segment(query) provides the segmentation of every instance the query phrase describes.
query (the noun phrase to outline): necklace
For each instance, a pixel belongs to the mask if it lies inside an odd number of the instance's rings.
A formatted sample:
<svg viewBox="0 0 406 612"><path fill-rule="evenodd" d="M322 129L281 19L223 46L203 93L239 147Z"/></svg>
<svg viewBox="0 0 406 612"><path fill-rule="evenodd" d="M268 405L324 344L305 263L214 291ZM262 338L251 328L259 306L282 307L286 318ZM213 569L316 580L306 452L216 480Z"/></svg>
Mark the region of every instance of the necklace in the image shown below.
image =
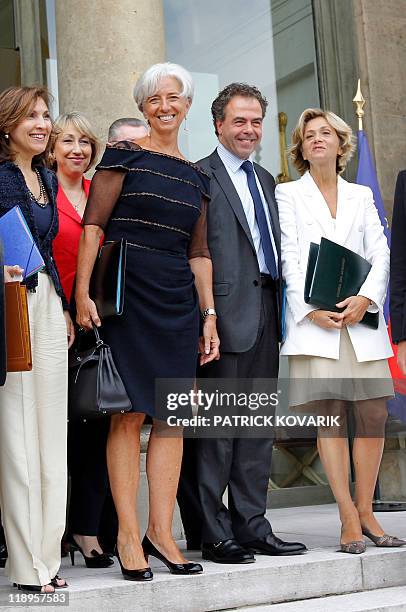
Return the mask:
<svg viewBox="0 0 406 612"><path fill-rule="evenodd" d="M78 202L75 204L70 198L69 200L70 202L77 214L79 214L79 210L83 200L84 192L82 188L81 193Z"/></svg>
<svg viewBox="0 0 406 612"><path fill-rule="evenodd" d="M27 186L27 188L31 199L36 202L36 204L42 208L46 207L48 203L48 200L46 190L41 177L39 170L37 168L33 168L37 178L39 184L40 192L38 197L37 198ZM44 202L39 201L44 199Z"/></svg>

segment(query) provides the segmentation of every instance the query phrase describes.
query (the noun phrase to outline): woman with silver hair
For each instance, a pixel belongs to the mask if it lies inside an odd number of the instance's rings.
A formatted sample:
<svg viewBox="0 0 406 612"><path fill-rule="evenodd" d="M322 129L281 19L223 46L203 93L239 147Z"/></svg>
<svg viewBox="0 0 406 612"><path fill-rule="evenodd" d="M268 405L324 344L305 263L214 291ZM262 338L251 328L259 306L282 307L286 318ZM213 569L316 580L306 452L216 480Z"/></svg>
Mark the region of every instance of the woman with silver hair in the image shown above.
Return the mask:
<svg viewBox="0 0 406 612"><path fill-rule="evenodd" d="M132 403L132 413L112 417L107 449L110 483L119 521L117 553L124 578L131 580L151 580L152 573L146 562L149 555L160 558L174 574L194 574L202 572L201 564L187 562L176 545L171 530L182 455L182 436L157 434L157 426L163 422L155 418L155 383L157 379L194 379L198 353L201 365L219 357L219 348L212 291L212 267L206 239L206 210L209 191L209 179L198 167L184 159L178 147L178 132L192 102L193 84L190 74L177 64L164 63L153 66L142 75L134 88L134 97L150 128L150 133L135 144L126 141L107 148L94 176L84 217L84 226L79 253L76 295L78 324L85 328L101 324L96 308L89 296L89 282L102 233L107 242L125 238L128 246L124 313L103 321L103 339L109 344ZM147 452L147 473L149 488L149 521L146 535L141 545L136 510L140 455L140 431L146 415L154 419ZM199 341L199 305L203 315L203 334Z"/></svg>

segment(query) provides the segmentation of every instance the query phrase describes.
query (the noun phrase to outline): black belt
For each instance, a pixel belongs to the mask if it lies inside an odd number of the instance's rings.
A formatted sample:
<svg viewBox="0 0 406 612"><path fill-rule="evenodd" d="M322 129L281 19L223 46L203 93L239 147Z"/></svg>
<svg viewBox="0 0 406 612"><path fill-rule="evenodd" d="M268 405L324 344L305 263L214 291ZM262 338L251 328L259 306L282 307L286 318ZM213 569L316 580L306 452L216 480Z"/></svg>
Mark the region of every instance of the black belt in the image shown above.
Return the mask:
<svg viewBox="0 0 406 612"><path fill-rule="evenodd" d="M270 287L276 290L277 286L277 281L273 279L271 275L261 273L260 276L260 280L261 286L262 288L266 287Z"/></svg>

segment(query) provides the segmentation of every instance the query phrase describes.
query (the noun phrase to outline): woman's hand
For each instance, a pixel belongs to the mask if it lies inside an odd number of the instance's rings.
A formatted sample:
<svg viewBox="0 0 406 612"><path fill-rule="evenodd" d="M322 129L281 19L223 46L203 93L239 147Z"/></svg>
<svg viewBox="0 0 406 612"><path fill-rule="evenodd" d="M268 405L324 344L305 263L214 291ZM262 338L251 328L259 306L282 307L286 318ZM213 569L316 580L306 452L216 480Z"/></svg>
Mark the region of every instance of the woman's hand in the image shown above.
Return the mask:
<svg viewBox="0 0 406 612"><path fill-rule="evenodd" d="M79 244L77 268L75 298L77 315L76 320L79 326L87 330L92 329L94 323L98 328L101 324L95 303L89 298L89 288L90 280L94 265L96 260L101 238L103 233L101 228L95 225L85 225L83 229ZM114 174L109 171L108 174Z"/></svg>
<svg viewBox="0 0 406 612"><path fill-rule="evenodd" d="M339 313L331 311L321 310L314 310L307 315L308 319L313 323L324 329L341 329L342 327L343 313Z"/></svg>
<svg viewBox="0 0 406 612"><path fill-rule="evenodd" d="M199 342L200 364L201 366L213 360L219 360L220 356L219 348L220 342L217 332L216 325L216 317L212 315L208 315L205 319L203 325L203 336L200 337Z"/></svg>
<svg viewBox="0 0 406 612"><path fill-rule="evenodd" d="M67 332L68 344L68 349L72 346L75 339L75 330L73 322L68 311L64 311L64 315L66 323Z"/></svg>
<svg viewBox="0 0 406 612"><path fill-rule="evenodd" d="M20 276L22 275L24 270L17 265L12 266L6 265L4 267L4 282L11 282L13 281L15 276Z"/></svg>
<svg viewBox="0 0 406 612"><path fill-rule="evenodd" d="M363 296L359 295L357 296L351 296L336 305L337 307L346 309L341 313L343 316L343 325L353 325L360 322L364 316L367 310L371 303L369 299Z"/></svg>
<svg viewBox="0 0 406 612"><path fill-rule="evenodd" d="M88 295L82 297L76 293L76 305L77 313L76 320L79 326L87 330L92 330L93 324L100 328L101 322L97 310L96 306L94 302Z"/></svg>

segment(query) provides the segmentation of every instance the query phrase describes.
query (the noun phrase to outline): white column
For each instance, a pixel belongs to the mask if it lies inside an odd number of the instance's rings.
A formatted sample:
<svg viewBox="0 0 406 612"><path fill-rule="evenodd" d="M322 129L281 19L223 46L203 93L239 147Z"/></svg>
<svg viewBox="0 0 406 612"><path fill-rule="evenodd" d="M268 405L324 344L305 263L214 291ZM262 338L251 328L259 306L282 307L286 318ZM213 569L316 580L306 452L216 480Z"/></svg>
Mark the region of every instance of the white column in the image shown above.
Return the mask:
<svg viewBox="0 0 406 612"><path fill-rule="evenodd" d="M139 75L149 66L165 59L164 26L162 0L59 0L55 3L58 64L59 103L60 112L81 111L88 117L99 136L105 140L107 136L107 130L112 121L120 117L139 115L132 96L132 89Z"/></svg>

